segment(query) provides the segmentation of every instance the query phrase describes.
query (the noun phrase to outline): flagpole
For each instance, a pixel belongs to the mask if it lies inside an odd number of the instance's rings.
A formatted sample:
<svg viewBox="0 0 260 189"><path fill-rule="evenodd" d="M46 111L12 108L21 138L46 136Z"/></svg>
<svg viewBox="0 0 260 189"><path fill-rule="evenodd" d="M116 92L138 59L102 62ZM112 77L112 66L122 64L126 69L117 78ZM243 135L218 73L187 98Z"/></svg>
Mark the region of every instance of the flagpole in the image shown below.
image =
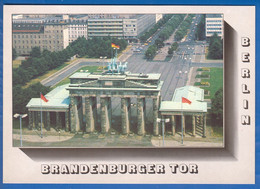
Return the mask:
<svg viewBox="0 0 260 189"><path fill-rule="evenodd" d="M183 104L182 99L181 100L181 109L182 113L181 122L181 127L182 133L181 140L181 144L183 144L183 106L182 108Z"/></svg>
<svg viewBox="0 0 260 189"><path fill-rule="evenodd" d="M42 98L41 97L42 95L40 91L40 95L41 109L41 139L43 137L42 130Z"/></svg>
<svg viewBox="0 0 260 189"><path fill-rule="evenodd" d="M113 51L112 42L111 44L111 48L112 46L111 51L111 61L113 58Z"/></svg>

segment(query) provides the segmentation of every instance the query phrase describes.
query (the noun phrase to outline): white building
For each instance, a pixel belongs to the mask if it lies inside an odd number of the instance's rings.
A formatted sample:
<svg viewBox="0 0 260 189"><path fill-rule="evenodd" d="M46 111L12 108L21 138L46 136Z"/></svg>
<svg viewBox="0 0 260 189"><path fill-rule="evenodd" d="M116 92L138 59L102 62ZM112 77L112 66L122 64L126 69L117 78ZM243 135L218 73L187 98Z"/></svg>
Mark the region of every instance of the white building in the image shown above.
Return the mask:
<svg viewBox="0 0 260 189"><path fill-rule="evenodd" d="M127 39L131 41L132 40L136 40L139 35L153 26L156 22L156 15L154 14L143 14L141 15L119 15L118 14L116 18L110 17L112 18L94 18L88 19L88 37L102 37L106 36L111 37L115 37Z"/></svg>
<svg viewBox="0 0 260 189"><path fill-rule="evenodd" d="M205 34L206 32L206 37L210 37L211 36L215 33L222 38L223 38L223 31L224 33L223 26L223 14L206 14L206 23L205 21L206 26L205 27L206 31Z"/></svg>
<svg viewBox="0 0 260 189"><path fill-rule="evenodd" d="M70 43L78 39L78 37L85 37L86 39L88 38L87 27L87 22L86 22L83 20L74 20L76 21L71 21L68 25L68 29L69 41Z"/></svg>

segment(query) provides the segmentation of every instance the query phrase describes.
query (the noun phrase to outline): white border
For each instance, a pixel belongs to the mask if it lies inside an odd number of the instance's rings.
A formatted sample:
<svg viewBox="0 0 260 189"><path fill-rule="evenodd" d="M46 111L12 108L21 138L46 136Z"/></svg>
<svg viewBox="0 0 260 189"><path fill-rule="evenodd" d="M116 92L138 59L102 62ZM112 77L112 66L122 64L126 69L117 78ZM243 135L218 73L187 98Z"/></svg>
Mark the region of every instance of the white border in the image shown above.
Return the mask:
<svg viewBox="0 0 260 189"><path fill-rule="evenodd" d="M253 60L255 60L255 7L244 6L136 6L16 6L6 5L4 8L4 34L3 89L3 172L3 183L10 183L18 182L25 183L202 183L206 184L213 183L254 183L255 172L254 168L255 162L255 129L254 120L255 100L254 96L255 86L254 79L255 65ZM122 158L117 151L115 153L105 150L106 154L101 156L99 151L92 153L97 155L92 156L88 153L81 155L81 159L73 156L72 152L64 153L65 157L59 160L54 158L49 154L51 158L46 158L46 154L42 154L42 158L37 157L28 151L23 151L17 148L12 148L12 89L11 85L12 77L11 50L12 48L11 15L14 14L76 14L107 13L223 13L225 20L234 30L236 34L235 39L237 42L233 50L237 56L237 62L228 62L237 66L239 70L231 74L237 79L234 83L237 96L232 96L236 103L233 116L237 121L233 122L232 127L237 137L235 146L233 151L227 148L223 151L216 152L215 158L204 158L200 156L201 151L197 149L190 150L194 156L189 155L191 152L178 149L172 156L171 149L166 149L161 153L157 150L149 151L149 157L137 150L132 154L140 154L134 157L130 155ZM87 164L112 163L118 164L123 163L127 164L132 163L138 164L159 163L167 166L171 163L196 163L199 167L199 174L171 174L169 171L162 175L139 175L141 174L133 175L128 174L122 175L51 175L41 175L41 163L53 164L51 163L64 164L83 163ZM246 81L241 78L240 69L243 65L241 61L241 53L246 50L250 52L252 62L248 66L251 70L252 77L249 82L247 81L248 86L251 90L251 94L245 98L250 98L250 109L246 113L251 115L252 126L241 126L240 119L240 115L244 115L243 104L244 95L241 92L241 84ZM240 38L245 36L251 38L251 46L245 49L241 47ZM130 154L127 150L119 152L126 154ZM70 159L70 153L74 159Z"/></svg>

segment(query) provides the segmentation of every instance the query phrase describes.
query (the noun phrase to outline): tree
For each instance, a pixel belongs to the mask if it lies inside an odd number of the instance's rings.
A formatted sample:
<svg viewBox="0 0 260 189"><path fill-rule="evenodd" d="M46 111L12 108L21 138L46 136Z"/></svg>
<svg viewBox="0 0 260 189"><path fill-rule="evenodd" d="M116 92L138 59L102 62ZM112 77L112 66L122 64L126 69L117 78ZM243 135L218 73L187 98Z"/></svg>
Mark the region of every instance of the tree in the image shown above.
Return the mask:
<svg viewBox="0 0 260 189"><path fill-rule="evenodd" d="M170 55L174 54L172 53L178 49L178 43L176 42L174 42L168 50L168 54Z"/></svg>
<svg viewBox="0 0 260 189"><path fill-rule="evenodd" d="M212 59L223 59L223 42L219 36L215 33L214 32L213 36L210 37L210 40L209 45L207 58Z"/></svg>
<svg viewBox="0 0 260 189"><path fill-rule="evenodd" d="M15 60L17 57L17 53L14 47L12 50L12 60Z"/></svg>
<svg viewBox="0 0 260 189"><path fill-rule="evenodd" d="M171 55L173 54L173 48L169 47L168 50L168 54Z"/></svg>
<svg viewBox="0 0 260 189"><path fill-rule="evenodd" d="M204 40L206 39L205 30L205 15L206 14L202 15L201 19L196 29L195 35L196 39L202 41L200 40Z"/></svg>
<svg viewBox="0 0 260 189"><path fill-rule="evenodd" d="M175 33L175 39L176 41L180 41L183 37L183 32L179 30Z"/></svg>
<svg viewBox="0 0 260 189"><path fill-rule="evenodd" d="M220 88L215 94L213 98L212 99L212 104L211 111L212 119L213 123L216 123L216 125L221 126L223 125L223 88Z"/></svg>
<svg viewBox="0 0 260 189"><path fill-rule="evenodd" d="M155 43L157 47L158 48L162 48L164 45L163 41L161 39L157 39L156 38Z"/></svg>
<svg viewBox="0 0 260 189"><path fill-rule="evenodd" d="M48 93L50 90L50 88L44 86L39 83L37 83L35 84L23 89L20 85L17 85L13 87L13 113L25 113L27 112L26 105L30 100L32 98L40 98L40 92L42 92L44 94Z"/></svg>
<svg viewBox="0 0 260 189"><path fill-rule="evenodd" d="M41 55L40 47L33 47L30 53L30 56L33 57L40 57Z"/></svg>
<svg viewBox="0 0 260 189"><path fill-rule="evenodd" d="M177 44L179 43L175 42L171 45L171 49L172 47L173 51L176 51L177 50L179 45Z"/></svg>
<svg viewBox="0 0 260 189"><path fill-rule="evenodd" d="M145 55L146 59L150 60L153 59L156 53L157 49L156 45L153 45L149 46L149 47L145 53Z"/></svg>

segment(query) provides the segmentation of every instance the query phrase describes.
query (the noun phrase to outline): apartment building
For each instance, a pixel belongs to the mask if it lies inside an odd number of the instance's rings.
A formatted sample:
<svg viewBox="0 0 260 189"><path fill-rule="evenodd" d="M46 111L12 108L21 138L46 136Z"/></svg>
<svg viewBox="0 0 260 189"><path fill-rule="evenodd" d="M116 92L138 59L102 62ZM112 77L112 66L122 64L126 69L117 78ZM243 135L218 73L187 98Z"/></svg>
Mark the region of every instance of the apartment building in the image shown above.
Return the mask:
<svg viewBox="0 0 260 189"><path fill-rule="evenodd" d="M210 37L215 33L222 38L223 38L223 32L224 34L223 25L223 14L206 14L206 20L205 25L206 23L205 29L206 37Z"/></svg>
<svg viewBox="0 0 260 189"><path fill-rule="evenodd" d="M139 35L151 27L156 23L156 15L154 14L132 15L125 15L121 14L123 15L117 15L116 17L102 18L89 18L88 21L88 37L103 37L107 36L110 37L116 37L128 39L129 41L137 39Z"/></svg>
<svg viewBox="0 0 260 189"><path fill-rule="evenodd" d="M106 36L123 38L124 35L123 30L123 19L109 19L111 18L103 19L96 18L92 19L88 19L88 37L104 37Z"/></svg>
<svg viewBox="0 0 260 189"><path fill-rule="evenodd" d="M87 40L88 35L87 30L87 22L83 21L84 20L80 21L76 20L77 21L72 21L68 23L68 27L69 43L70 43L78 39L78 37L85 37Z"/></svg>
<svg viewBox="0 0 260 189"><path fill-rule="evenodd" d="M42 24L36 23L14 23L13 26L13 31L12 36L13 34L12 43L13 41L13 46L16 50L19 55L28 55L33 47L38 47L42 50L46 49L50 51L60 51L67 47L69 44L68 27L66 24L56 23L46 23Z"/></svg>

